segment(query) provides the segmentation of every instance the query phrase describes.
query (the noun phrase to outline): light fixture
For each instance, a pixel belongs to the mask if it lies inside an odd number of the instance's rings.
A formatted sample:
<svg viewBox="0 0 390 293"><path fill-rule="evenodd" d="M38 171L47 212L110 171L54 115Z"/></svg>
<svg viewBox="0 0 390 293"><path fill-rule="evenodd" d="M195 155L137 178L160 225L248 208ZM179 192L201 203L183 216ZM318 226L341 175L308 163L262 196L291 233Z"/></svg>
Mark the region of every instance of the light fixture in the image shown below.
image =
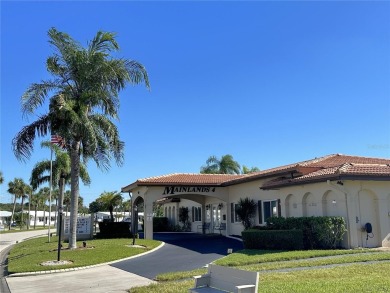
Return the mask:
<svg viewBox="0 0 390 293"><path fill-rule="evenodd" d="M336 200L332 200L332 204L335 205L336 205L337 201L336 203Z"/></svg>
<svg viewBox="0 0 390 293"><path fill-rule="evenodd" d="M223 206L223 203L221 203L218 205L218 209L221 210Z"/></svg>

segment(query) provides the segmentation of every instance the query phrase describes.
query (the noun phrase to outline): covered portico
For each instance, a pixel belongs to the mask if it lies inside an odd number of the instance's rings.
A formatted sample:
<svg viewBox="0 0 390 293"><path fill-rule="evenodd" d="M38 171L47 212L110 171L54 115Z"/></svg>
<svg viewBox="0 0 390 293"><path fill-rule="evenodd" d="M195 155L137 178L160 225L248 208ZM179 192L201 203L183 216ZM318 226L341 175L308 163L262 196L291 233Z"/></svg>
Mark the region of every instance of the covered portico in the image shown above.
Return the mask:
<svg viewBox="0 0 390 293"><path fill-rule="evenodd" d="M218 224L225 223L226 228L227 216L230 212L229 195L228 189L223 183L242 176L240 175L218 174L173 174L164 176L141 179L127 186L122 188L122 192L130 193L133 208L142 197L144 210L144 235L145 239L153 239L153 203L160 199L179 198L193 201L201 205L201 223L206 222L206 217L211 223L211 228ZM228 236L228 229L226 233Z"/></svg>

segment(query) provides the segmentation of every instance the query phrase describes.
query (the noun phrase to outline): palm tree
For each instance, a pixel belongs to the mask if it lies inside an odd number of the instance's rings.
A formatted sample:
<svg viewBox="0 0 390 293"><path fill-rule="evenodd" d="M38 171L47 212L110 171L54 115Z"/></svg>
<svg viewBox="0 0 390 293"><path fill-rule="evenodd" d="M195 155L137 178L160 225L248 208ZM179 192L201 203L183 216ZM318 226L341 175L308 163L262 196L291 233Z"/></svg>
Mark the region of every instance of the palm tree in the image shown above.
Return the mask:
<svg viewBox="0 0 390 293"><path fill-rule="evenodd" d="M68 215L69 209L71 202L71 194L70 190L68 190L64 193L64 197L63 202L64 206L66 206L66 215Z"/></svg>
<svg viewBox="0 0 390 293"><path fill-rule="evenodd" d="M29 195L31 188L32 187L26 184L25 183L24 190L24 194L20 197L22 198L21 207L21 227L24 227L24 200L27 198L29 198ZM28 216L29 218L29 215ZM28 227L28 224L27 225Z"/></svg>
<svg viewBox="0 0 390 293"><path fill-rule="evenodd" d="M11 219L9 225L9 230L10 230L12 222L13 222L16 205L16 202L17 198L21 198L25 195L25 191L26 185L22 178L15 178L14 181L12 181L8 183L8 188L7 192L15 196L14 197L13 210L11 215Z"/></svg>
<svg viewBox="0 0 390 293"><path fill-rule="evenodd" d="M248 228L252 227L252 223L253 219L256 214L256 202L252 199L247 197L245 198L240 198L237 204L236 213L241 221L243 225L245 230L250 229Z"/></svg>
<svg viewBox="0 0 390 293"><path fill-rule="evenodd" d="M31 185L35 189L44 183L50 183L50 170L52 170L52 184L54 188L58 188L58 192L55 190L53 190L52 195L52 199L55 198L56 200L56 208L60 207L61 209L63 206L63 202L65 185L70 183L71 175L71 165L70 158L69 154L56 145L49 143L51 142L46 141L41 143L41 147L50 148L54 151L55 155L55 159L51 162L50 160L46 160L39 162L34 166L30 180ZM84 184L89 185L91 181L85 164L81 162L80 165L80 178ZM57 207L57 202L59 204Z"/></svg>
<svg viewBox="0 0 390 293"><path fill-rule="evenodd" d="M43 206L42 199L39 193L32 193L30 196L30 200L31 202L34 206L35 213L34 220L34 229L36 229L37 212L38 208L42 203Z"/></svg>
<svg viewBox="0 0 390 293"><path fill-rule="evenodd" d="M211 156L207 159L206 164L206 166L202 166L201 169L200 173L205 174L240 174L240 165L236 160L235 162L233 158L231 155L227 154L227 155L222 156L220 160L215 156Z"/></svg>
<svg viewBox="0 0 390 293"><path fill-rule="evenodd" d="M109 210L111 219L111 222L114 222L114 217L113 212L114 208L115 208L122 203L123 199L120 193L115 191L111 192L103 192L96 201L100 204L103 209Z"/></svg>
<svg viewBox="0 0 390 293"><path fill-rule="evenodd" d="M261 170L257 167L252 167L250 168L244 165L242 167L242 173L244 174L248 174L256 172L258 172Z"/></svg>
<svg viewBox="0 0 390 293"><path fill-rule="evenodd" d="M35 122L23 128L13 140L14 152L19 160L30 157L35 136L45 136L50 132L60 135L64 140L71 159L71 212L69 248L76 249L76 229L78 205L80 169L80 157L87 158L93 158L99 167L107 170L110 166L110 161L113 156L118 165L123 164L123 155L124 143L120 140L118 130L113 120L118 118L119 102L119 93L128 83L133 84L143 83L149 88L148 76L144 67L138 62L122 58L114 58L110 55L112 51L118 51L119 47L114 33L99 31L85 49L81 46L67 34L52 28L48 32L49 42L55 49L55 53L47 59L47 69L54 78L40 83L35 83L30 86L22 97L22 113L27 114L34 114L37 108L51 95L48 114L42 116Z"/></svg>
<svg viewBox="0 0 390 293"><path fill-rule="evenodd" d="M44 215L43 213L44 228L46 225L46 203L49 198L50 190L50 188L48 187L42 187L38 192L40 199L40 201L43 207L43 208ZM50 214L49 216L51 216Z"/></svg>
<svg viewBox="0 0 390 293"><path fill-rule="evenodd" d="M30 228L30 224L31 218L30 213L31 215L31 203L33 191L32 187L29 185L27 185L26 188L26 193L29 200L28 205L28 212L27 227L28 231Z"/></svg>

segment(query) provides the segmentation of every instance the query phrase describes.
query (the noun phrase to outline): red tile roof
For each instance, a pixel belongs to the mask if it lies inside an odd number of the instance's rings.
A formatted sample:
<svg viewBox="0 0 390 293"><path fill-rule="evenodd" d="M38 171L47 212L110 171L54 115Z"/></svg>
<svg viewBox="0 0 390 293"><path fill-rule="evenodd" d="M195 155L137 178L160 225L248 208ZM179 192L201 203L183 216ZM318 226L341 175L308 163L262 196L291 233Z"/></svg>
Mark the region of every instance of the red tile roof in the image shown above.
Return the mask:
<svg viewBox="0 0 390 293"><path fill-rule="evenodd" d="M230 180L244 176L245 175L220 174L206 174L184 173L175 173L161 176L151 177L137 180L138 185L186 185L190 184L194 185L219 185Z"/></svg>
<svg viewBox="0 0 390 293"><path fill-rule="evenodd" d="M266 182L261 188L267 189L276 187L322 181L329 179L338 179L356 176L363 179L363 177L372 179L379 178L382 180L390 180L390 159L370 158L366 157L352 156L337 154L322 157L287 165L248 174L240 174L236 175L228 174L200 174L178 173L140 179L133 183L123 188L122 191L128 191L137 186L195 185L206 186L227 186L255 180L268 178L278 176L279 178Z"/></svg>

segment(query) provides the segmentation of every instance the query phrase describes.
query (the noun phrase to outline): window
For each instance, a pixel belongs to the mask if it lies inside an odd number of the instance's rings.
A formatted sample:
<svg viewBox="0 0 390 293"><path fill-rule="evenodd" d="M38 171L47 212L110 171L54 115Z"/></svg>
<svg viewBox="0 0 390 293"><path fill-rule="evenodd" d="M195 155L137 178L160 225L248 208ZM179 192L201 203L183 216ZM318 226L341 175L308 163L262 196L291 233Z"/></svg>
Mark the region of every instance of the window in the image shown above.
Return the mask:
<svg viewBox="0 0 390 293"><path fill-rule="evenodd" d="M240 222L240 220L236 212L237 208L238 208L238 204L232 203L231 204L231 223Z"/></svg>
<svg viewBox="0 0 390 293"><path fill-rule="evenodd" d="M261 224L266 222L268 218L273 217L280 217L281 215L280 203L280 199L276 200L258 201L258 205L259 223Z"/></svg>
<svg viewBox="0 0 390 293"><path fill-rule="evenodd" d="M192 207L192 221L194 222L198 221L202 221L201 212L201 207Z"/></svg>

